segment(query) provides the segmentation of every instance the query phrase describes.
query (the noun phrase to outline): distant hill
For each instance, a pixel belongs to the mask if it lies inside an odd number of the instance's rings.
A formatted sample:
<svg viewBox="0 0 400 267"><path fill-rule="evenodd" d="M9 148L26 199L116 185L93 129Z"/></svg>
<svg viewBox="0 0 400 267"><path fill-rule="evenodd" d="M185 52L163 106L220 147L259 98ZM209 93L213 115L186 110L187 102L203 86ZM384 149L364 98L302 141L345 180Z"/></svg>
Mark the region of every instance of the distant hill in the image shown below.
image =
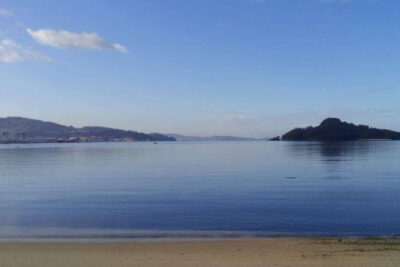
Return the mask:
<svg viewBox="0 0 400 267"><path fill-rule="evenodd" d="M268 138L263 139L249 138L244 137L226 136L213 136L207 137L191 136L187 136L176 134L166 134L167 136L172 137L176 139L176 141L255 141L268 140Z"/></svg>
<svg viewBox="0 0 400 267"><path fill-rule="evenodd" d="M6 118L0 118L0 143L6 143L15 142L19 143L30 142L67 142L90 141L175 141L174 137L170 137L157 133L147 134L134 131L129 131L103 127L89 127L77 128L70 126L66 126L54 123L19 117L8 117Z"/></svg>
<svg viewBox="0 0 400 267"><path fill-rule="evenodd" d="M329 118L322 121L320 125L316 127L298 128L292 130L282 136L282 140L291 141L341 141L364 140L377 140L381 139L390 140L400 140L400 132L397 132L389 130L372 128L364 125L355 125L351 123L343 122L337 118Z"/></svg>

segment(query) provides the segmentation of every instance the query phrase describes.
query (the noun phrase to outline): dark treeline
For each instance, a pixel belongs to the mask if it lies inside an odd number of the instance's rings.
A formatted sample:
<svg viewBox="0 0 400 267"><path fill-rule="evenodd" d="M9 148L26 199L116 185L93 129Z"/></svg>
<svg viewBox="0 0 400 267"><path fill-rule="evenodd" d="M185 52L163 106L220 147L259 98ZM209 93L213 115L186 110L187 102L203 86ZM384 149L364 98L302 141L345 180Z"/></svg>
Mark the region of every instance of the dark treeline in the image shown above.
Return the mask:
<svg viewBox="0 0 400 267"><path fill-rule="evenodd" d="M365 125L355 125L351 123L343 122L339 119L335 118L329 118L322 121L320 125L316 127L298 128L292 130L282 136L282 140L291 141L348 141L368 139L377 139L400 140L400 133L389 130L372 128Z"/></svg>

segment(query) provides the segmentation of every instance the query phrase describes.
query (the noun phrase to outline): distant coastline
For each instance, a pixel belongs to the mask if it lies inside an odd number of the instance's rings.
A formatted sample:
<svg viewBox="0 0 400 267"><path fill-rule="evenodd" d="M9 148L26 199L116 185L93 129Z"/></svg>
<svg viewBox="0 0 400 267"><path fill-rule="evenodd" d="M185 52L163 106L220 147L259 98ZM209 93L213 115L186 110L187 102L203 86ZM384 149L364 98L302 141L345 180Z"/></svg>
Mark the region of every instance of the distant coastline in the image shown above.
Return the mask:
<svg viewBox="0 0 400 267"><path fill-rule="evenodd" d="M76 128L72 126L67 126L51 122L19 117L8 117L4 118L0 118L0 144L22 144L45 143L77 143L100 142L146 142L169 141L277 141L385 141L400 140L400 132L384 129L373 128L365 125L357 125L350 123L344 122L337 118L328 118L321 122L319 126L314 127L310 126L305 128L296 128L282 135L271 138L257 138L230 136L210 136L206 137L196 136L188 136L176 134L146 133L128 130L124 130L105 127L88 127Z"/></svg>
<svg viewBox="0 0 400 267"><path fill-rule="evenodd" d="M149 134L133 131L109 128L105 127L88 127L76 128L72 126L66 126L56 123L19 117L8 117L6 118L0 118L0 143L4 144L21 143L65 143L88 142L119 142L156 141L176 141L176 139L159 133L149 133Z"/></svg>
<svg viewBox="0 0 400 267"><path fill-rule="evenodd" d="M19 117L8 117L4 118L0 118L0 144L23 144L46 143L76 143L99 142L145 142L168 141L265 141L269 138L254 138L231 136L211 136L207 137L193 136L188 136L176 134L147 133L102 127L88 127L76 128L72 126L66 126L51 122Z"/></svg>
<svg viewBox="0 0 400 267"><path fill-rule="evenodd" d="M205 136L207 137L199 136L188 136L176 134L166 134L166 136L172 137L176 139L176 141L264 141L269 139L267 138L253 138L247 137L227 136Z"/></svg>

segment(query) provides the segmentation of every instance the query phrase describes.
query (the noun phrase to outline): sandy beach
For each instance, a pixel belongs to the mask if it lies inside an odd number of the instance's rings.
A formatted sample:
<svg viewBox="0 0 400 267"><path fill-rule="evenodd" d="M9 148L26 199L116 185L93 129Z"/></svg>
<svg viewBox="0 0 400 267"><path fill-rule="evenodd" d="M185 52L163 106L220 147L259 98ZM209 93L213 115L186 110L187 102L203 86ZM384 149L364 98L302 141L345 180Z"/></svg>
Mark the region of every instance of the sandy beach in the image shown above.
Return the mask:
<svg viewBox="0 0 400 267"><path fill-rule="evenodd" d="M398 266L400 259L400 242L396 239L311 239L289 238L280 238L276 239L248 239L194 242L148 243L15 243L9 242L0 244L0 267L23 266L72 266L76 267L85 266L139 266L143 267L150 266L189 266L193 267L202 266Z"/></svg>

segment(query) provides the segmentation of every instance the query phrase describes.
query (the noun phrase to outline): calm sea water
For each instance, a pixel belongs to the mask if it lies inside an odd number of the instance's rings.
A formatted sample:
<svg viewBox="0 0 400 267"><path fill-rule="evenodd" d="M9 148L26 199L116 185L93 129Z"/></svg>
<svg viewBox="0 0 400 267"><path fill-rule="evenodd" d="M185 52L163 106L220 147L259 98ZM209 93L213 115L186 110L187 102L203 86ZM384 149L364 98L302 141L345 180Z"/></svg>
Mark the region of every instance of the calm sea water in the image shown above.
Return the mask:
<svg viewBox="0 0 400 267"><path fill-rule="evenodd" d="M314 142L208 142L110 143L9 145L0 145L0 237L66 237L147 237L172 236L379 236L400 235L400 142L365 142L322 143Z"/></svg>

